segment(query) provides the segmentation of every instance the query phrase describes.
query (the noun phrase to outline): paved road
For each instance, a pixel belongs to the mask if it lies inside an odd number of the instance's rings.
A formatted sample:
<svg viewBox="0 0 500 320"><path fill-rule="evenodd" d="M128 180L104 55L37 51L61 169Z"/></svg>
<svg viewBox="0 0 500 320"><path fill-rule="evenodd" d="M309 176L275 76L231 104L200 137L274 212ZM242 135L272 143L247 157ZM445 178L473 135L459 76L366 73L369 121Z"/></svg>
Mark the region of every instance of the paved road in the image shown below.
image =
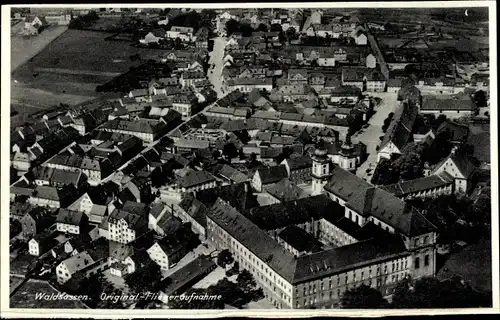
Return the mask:
<svg viewBox="0 0 500 320"><path fill-rule="evenodd" d="M383 99L379 105L374 108L376 112L369 121L369 127L365 129L363 133L354 135L351 140L355 143L362 141L367 147L368 158L357 170L356 174L360 177L365 179L369 178L366 172L367 168L372 168L371 174L376 166L377 160L377 154L376 147L380 144L381 140L378 137L385 135L382 131L382 126L384 121L390 112L394 112L398 105L396 93L378 93L371 95Z"/></svg>
<svg viewBox="0 0 500 320"><path fill-rule="evenodd" d="M214 40L214 46L213 50L210 54L209 63L214 65L214 69L209 69L208 74L209 81L214 85L214 89L217 93L218 98L222 98L224 95L222 91L222 77L223 61L225 49L225 45L226 41L224 37L216 37Z"/></svg>

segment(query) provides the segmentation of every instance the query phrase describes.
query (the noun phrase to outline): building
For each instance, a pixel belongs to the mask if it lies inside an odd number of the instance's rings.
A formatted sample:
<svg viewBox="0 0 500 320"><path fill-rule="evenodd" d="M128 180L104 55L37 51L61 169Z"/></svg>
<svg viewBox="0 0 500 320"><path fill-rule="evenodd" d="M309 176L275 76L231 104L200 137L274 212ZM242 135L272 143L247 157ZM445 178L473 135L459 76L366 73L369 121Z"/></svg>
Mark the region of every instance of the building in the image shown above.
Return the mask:
<svg viewBox="0 0 500 320"><path fill-rule="evenodd" d="M422 96L422 104L419 108L419 112L422 114L432 114L436 116L436 117L442 114L446 116L449 119L453 119L463 117L468 117L474 115L476 112L477 108L475 104L470 97L466 95L461 97L456 96L454 97L448 97L440 96L442 97Z"/></svg>
<svg viewBox="0 0 500 320"><path fill-rule="evenodd" d="M28 199L29 203L35 206L47 207L54 208L65 208L71 204L77 197L77 189L71 185L67 185L61 188L58 188L50 186L36 186L32 194Z"/></svg>
<svg viewBox="0 0 500 320"><path fill-rule="evenodd" d="M217 181L213 175L206 171L202 170L200 171L192 171L183 177L179 179L179 183L178 187L180 192L184 193L213 188L217 185Z"/></svg>
<svg viewBox="0 0 500 320"><path fill-rule="evenodd" d="M311 175L313 164L313 160L308 156L306 155L304 156L291 157L282 161L281 164L285 166L288 174L289 179L293 182L298 183L303 183L311 180Z"/></svg>
<svg viewBox="0 0 500 320"><path fill-rule="evenodd" d="M393 116L381 143L377 156L377 161L383 158L390 159L392 154L401 154L403 148L410 142L413 137L412 132L418 112L418 106L411 102L405 101L398 107Z"/></svg>
<svg viewBox="0 0 500 320"><path fill-rule="evenodd" d="M76 255L72 256L58 264L56 268L56 272L57 280L59 284L64 284L74 276L77 274L81 273L85 275L88 275L102 271L108 266L107 260L105 256L99 255L93 252L92 254L88 251L84 251Z"/></svg>
<svg viewBox="0 0 500 320"><path fill-rule="evenodd" d="M131 242L142 235L147 232L148 228L148 219L146 215L133 213L120 209L115 209L109 216L107 220L108 231L109 233L108 240L126 244Z"/></svg>
<svg viewBox="0 0 500 320"><path fill-rule="evenodd" d="M241 267L250 271L258 284L263 290L266 298L278 308L318 308L338 306L344 292L363 283L381 291L384 296L390 295L399 280L411 276L417 278L426 275L434 275L435 265L429 253L422 253L424 263L420 263L421 256L415 254L415 250L430 250L427 246L434 244L436 239L425 236L421 242L404 242L399 235L392 235L382 238L366 240L349 245L297 257L250 220L225 202L219 199L207 215L207 237L219 250L228 249ZM412 229L419 234L434 230L432 225L423 228L421 225ZM419 218L419 224L428 224Z"/></svg>
<svg viewBox="0 0 500 320"><path fill-rule="evenodd" d="M440 162L435 167L430 174L437 175L441 174L445 172L449 174L454 180L455 184L454 188L455 192L460 193L467 193L471 187L470 180L472 175L476 168L465 156L460 154L456 154L455 150L452 150L451 154Z"/></svg>
<svg viewBox="0 0 500 320"><path fill-rule="evenodd" d="M381 188L393 194L399 198L406 200L408 199L421 198L423 199L436 197L442 195L448 195L454 193L454 178L445 171L438 174L412 180L405 181L394 184L381 186Z"/></svg>
<svg viewBox="0 0 500 320"><path fill-rule="evenodd" d="M87 215L80 211L73 211L66 209L60 209L56 219L56 225L57 231L79 235L86 231L88 224L89 219Z"/></svg>
<svg viewBox="0 0 500 320"><path fill-rule="evenodd" d="M46 211L41 208L36 208L31 210L23 216L20 220L22 228L22 234L24 238L30 238L42 232L54 224L54 217L50 213Z"/></svg>
<svg viewBox="0 0 500 320"><path fill-rule="evenodd" d="M253 176L251 182L253 188L258 192L262 192L264 187L267 185L277 183L283 179L288 177L288 173L286 165L279 165L277 166L272 166L258 169Z"/></svg>
<svg viewBox="0 0 500 320"><path fill-rule="evenodd" d="M190 42L195 40L195 38L193 34L194 30L194 29L190 27L172 26L170 30L166 32L166 34L167 38L172 39L180 38L183 42Z"/></svg>
<svg viewBox="0 0 500 320"><path fill-rule="evenodd" d="M30 14L26 18L25 17L23 34L29 36L38 35L42 29L42 28L47 26L47 22L45 19L45 17L32 15Z"/></svg>
<svg viewBox="0 0 500 320"><path fill-rule="evenodd" d="M324 187L330 178L330 167L331 163L327 155L327 151L324 145L320 145L314 152L313 158L312 177L312 195L318 195L322 193Z"/></svg>

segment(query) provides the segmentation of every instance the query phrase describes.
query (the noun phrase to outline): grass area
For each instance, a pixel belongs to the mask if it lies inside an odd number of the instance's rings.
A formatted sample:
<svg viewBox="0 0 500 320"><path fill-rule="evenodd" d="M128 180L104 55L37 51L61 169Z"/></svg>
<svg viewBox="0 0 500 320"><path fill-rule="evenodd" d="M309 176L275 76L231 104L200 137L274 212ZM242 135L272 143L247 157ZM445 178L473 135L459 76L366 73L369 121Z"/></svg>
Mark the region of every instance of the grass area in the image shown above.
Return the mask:
<svg viewBox="0 0 500 320"><path fill-rule="evenodd" d="M111 41L104 40L110 33L75 30L68 30L49 44L35 56L29 55L27 62L12 72L11 93L12 103L24 106L21 113L28 114L32 113L38 109L46 109L61 103L73 105L98 97L110 97L109 94L96 93L95 89L97 85L103 84L119 74L128 71L130 67L137 66L141 62L133 62L129 60L130 55L137 54L145 58L155 56L165 51L142 48L136 48L125 42ZM12 48L12 54L23 50ZM42 38L33 38L32 42ZM38 36L44 37L45 32ZM116 98L115 94L110 98Z"/></svg>
<svg viewBox="0 0 500 320"><path fill-rule="evenodd" d="M51 26L36 36L28 37L24 37L18 34L11 35L11 70L14 71L47 46L55 39L66 31L68 27L62 26ZM20 30L12 31L16 33L22 32L22 28L24 27L24 23L21 23L15 26Z"/></svg>
<svg viewBox="0 0 500 320"><path fill-rule="evenodd" d="M491 248L491 240L483 240L475 244L473 244L461 251L450 255L448 259L444 264L443 268L440 269L437 275L438 279L446 279L456 275L461 277L470 284L473 288L487 292L492 290Z"/></svg>
<svg viewBox="0 0 500 320"><path fill-rule="evenodd" d="M53 68L75 70L122 73L128 70L133 64L129 59L130 55L139 53L141 56L163 52L161 51L143 48L136 48L125 42L105 41L105 38L110 35L106 33L70 29L49 45L41 52L24 66L21 71L30 71L39 68Z"/></svg>
<svg viewBox="0 0 500 320"><path fill-rule="evenodd" d="M26 254L22 253L24 254L19 254L15 259L10 262L10 272L11 274L24 275L26 274L28 269L29 265L35 261L36 257L30 255L26 253Z"/></svg>
<svg viewBox="0 0 500 320"><path fill-rule="evenodd" d="M51 300L37 299L35 294L46 294L50 295L53 294L55 295L59 292L53 288L47 283L43 281L28 280L10 299L10 308L73 308L71 309L80 308L84 308L84 306L80 301L66 300L61 299Z"/></svg>
<svg viewBox="0 0 500 320"><path fill-rule="evenodd" d="M489 124L482 125L473 125L469 126L470 130L470 134L468 138L468 143L474 147L474 156L478 159L483 162L490 162L490 133Z"/></svg>
<svg viewBox="0 0 500 320"><path fill-rule="evenodd" d="M24 279L23 278L10 276L9 279L9 285L10 293L12 293L20 284Z"/></svg>

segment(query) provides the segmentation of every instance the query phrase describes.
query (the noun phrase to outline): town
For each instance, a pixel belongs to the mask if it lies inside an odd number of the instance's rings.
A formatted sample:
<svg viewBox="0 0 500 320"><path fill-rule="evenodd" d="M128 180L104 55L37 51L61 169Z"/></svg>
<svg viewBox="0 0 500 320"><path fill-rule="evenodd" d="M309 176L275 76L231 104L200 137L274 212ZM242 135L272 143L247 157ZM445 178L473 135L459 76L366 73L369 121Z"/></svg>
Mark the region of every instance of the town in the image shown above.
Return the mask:
<svg viewBox="0 0 500 320"><path fill-rule="evenodd" d="M13 8L11 19L13 59L19 59L12 71L10 162L10 308L177 309L467 308L492 306L491 234L490 107L488 24L488 8L447 8L399 10L276 8L204 9L174 8L101 8L89 9L65 9ZM66 299L38 299L39 295ZM15 49L20 44L33 49ZM188 295L189 299L167 298Z"/></svg>

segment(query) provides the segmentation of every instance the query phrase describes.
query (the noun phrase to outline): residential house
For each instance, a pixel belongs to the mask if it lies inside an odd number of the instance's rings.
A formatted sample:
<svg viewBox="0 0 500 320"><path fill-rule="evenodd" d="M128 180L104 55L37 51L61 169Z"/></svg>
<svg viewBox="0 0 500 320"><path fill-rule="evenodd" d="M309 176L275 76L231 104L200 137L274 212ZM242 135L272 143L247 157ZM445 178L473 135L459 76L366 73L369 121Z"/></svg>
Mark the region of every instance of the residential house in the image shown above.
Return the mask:
<svg viewBox="0 0 500 320"><path fill-rule="evenodd" d="M152 246L146 250L150 258L159 265L162 270L167 270L173 267L189 252L194 249L193 244L197 242L198 238L191 230L189 225L184 225L172 233L160 239L156 240Z"/></svg>
<svg viewBox="0 0 500 320"><path fill-rule="evenodd" d="M58 231L68 233L79 235L86 231L88 224L89 219L87 215L80 211L73 211L66 209L60 209L56 219L56 227Z"/></svg>
<svg viewBox="0 0 500 320"><path fill-rule="evenodd" d="M194 29L190 27L172 26L170 30L166 33L167 38L172 39L180 38L183 42L190 42L195 40L195 38L193 34L194 30Z"/></svg>
<svg viewBox="0 0 500 320"><path fill-rule="evenodd" d="M454 148L449 156L437 164L431 172L434 175L438 175L444 172L448 173L454 180L455 184L454 189L456 193L466 193L470 191L471 185L470 181L473 173L477 169L471 161L464 155L456 153Z"/></svg>
<svg viewBox="0 0 500 320"><path fill-rule="evenodd" d="M39 234L54 224L55 219L50 213L42 208L34 208L24 215L20 220L22 227L22 234L24 238L29 238Z"/></svg>
<svg viewBox="0 0 500 320"><path fill-rule="evenodd" d="M55 208L65 208L71 204L78 196L76 188L72 185L67 185L60 188L49 186L36 186L32 194L28 200L30 204L37 206Z"/></svg>
<svg viewBox="0 0 500 320"><path fill-rule="evenodd" d="M281 164L285 166L287 171L288 176L291 181L299 184L311 180L312 164L312 158L307 155L303 156L292 156L291 157L282 161Z"/></svg>
<svg viewBox="0 0 500 320"><path fill-rule="evenodd" d="M423 114L434 114L436 117L442 114L450 119L454 119L462 117L468 117L474 115L476 112L477 108L475 104L469 96L465 95L463 96L449 97L439 96L441 97L425 96L422 97L422 104L419 108L419 112Z"/></svg>
<svg viewBox="0 0 500 320"><path fill-rule="evenodd" d="M89 251L84 251L67 259L58 264L56 268L56 272L57 280L59 284L63 284L69 280L77 274L82 273L85 275L96 273L105 269L108 265L106 257L108 252L104 255L100 254L96 251L91 252Z"/></svg>
<svg viewBox="0 0 500 320"><path fill-rule="evenodd" d="M272 166L258 169L253 176L251 183L253 188L258 192L262 192L264 187L267 185L279 182L283 179L288 177L288 173L286 165L279 165L277 166Z"/></svg>
<svg viewBox="0 0 500 320"><path fill-rule="evenodd" d="M115 209L109 216L107 220L108 233L108 240L126 244L131 242L142 235L147 232L148 226L148 219L146 215L133 213L120 209Z"/></svg>

